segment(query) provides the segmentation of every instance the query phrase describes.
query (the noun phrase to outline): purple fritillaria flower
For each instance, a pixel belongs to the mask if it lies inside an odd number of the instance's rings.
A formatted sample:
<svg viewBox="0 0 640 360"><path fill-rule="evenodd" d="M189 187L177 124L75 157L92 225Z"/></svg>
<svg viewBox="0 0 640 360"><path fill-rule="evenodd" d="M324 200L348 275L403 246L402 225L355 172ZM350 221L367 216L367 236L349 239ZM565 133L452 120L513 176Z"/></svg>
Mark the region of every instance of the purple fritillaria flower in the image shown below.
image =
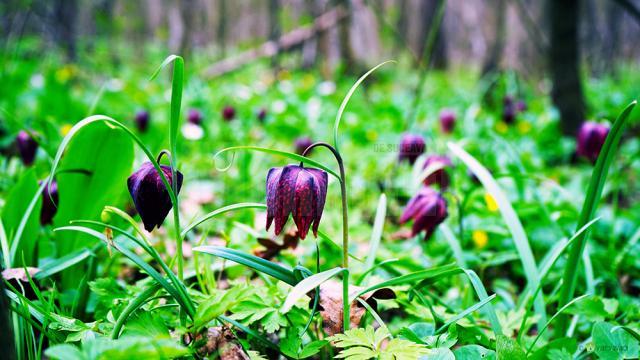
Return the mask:
<svg viewBox="0 0 640 360"><path fill-rule="evenodd" d="M295 148L295 152L300 155L302 155L305 150L314 143L310 137L299 137L299 138L295 140L294 146Z"/></svg>
<svg viewBox="0 0 640 360"><path fill-rule="evenodd" d="M139 131L145 133L148 128L150 117L149 112L145 110L141 110L136 113L135 118L134 117L136 127Z"/></svg>
<svg viewBox="0 0 640 360"><path fill-rule="evenodd" d="M425 185L429 185L438 184L442 190L443 189L447 188L450 182L449 176L447 172L446 168L452 166L452 162L448 157L439 155L431 155L427 157L427 158L423 166L423 170L431 166L436 166L441 167L434 171L425 178L423 182Z"/></svg>
<svg viewBox="0 0 640 360"><path fill-rule="evenodd" d="M328 173L319 169L307 168L297 165L289 165L282 167L269 169L266 182L267 204L267 218L266 229L270 229L271 223L275 221L275 234L280 235L291 213L298 230L301 240L305 238L311 226L316 237L326 198L328 179Z"/></svg>
<svg viewBox="0 0 640 360"><path fill-rule="evenodd" d="M597 160L601 149L609 132L609 127L603 124L599 124L595 122L584 122L579 130L577 137L577 154L586 158L593 162Z"/></svg>
<svg viewBox="0 0 640 360"><path fill-rule="evenodd" d="M416 160L420 155L424 153L425 149L425 142L422 136L415 134L411 134L407 133L402 136L400 143L399 150L399 156L398 160L401 162L407 160L412 166Z"/></svg>
<svg viewBox="0 0 640 360"><path fill-rule="evenodd" d="M228 122L229 121L233 120L235 118L236 112L235 108L229 105L228 105L224 107L222 111L222 116L224 120Z"/></svg>
<svg viewBox="0 0 640 360"><path fill-rule="evenodd" d="M455 126L456 120L456 112L450 109L444 109L440 112L439 117L441 128L444 133L449 133L453 132Z"/></svg>
<svg viewBox="0 0 640 360"><path fill-rule="evenodd" d="M202 114L199 110L195 109L190 109L187 116L187 121L192 124L197 125L201 125L203 118Z"/></svg>
<svg viewBox="0 0 640 360"><path fill-rule="evenodd" d="M151 162L144 162L141 167L128 178L127 182L128 188L134 203L135 207L143 222L145 230L152 231L155 227L159 228L171 209L172 205L171 199L167 190L164 185L160 176ZM173 182L171 168L167 166L161 165L161 168L169 183L173 187ZM176 171L177 179L177 190L180 191L183 179L183 175L178 171Z"/></svg>
<svg viewBox="0 0 640 360"><path fill-rule="evenodd" d="M45 187L42 193L42 206L40 216L40 221L41 225L51 224L53 218L57 212L57 206L59 199L57 182L55 180L51 182L50 186L45 186ZM41 186L42 182L39 183Z"/></svg>
<svg viewBox="0 0 640 360"><path fill-rule="evenodd" d="M445 220L448 215L446 200L436 191L429 187L422 187L419 191L408 203L400 219L400 223L403 224L412 219L414 220L412 228L412 237L424 230L427 239L431 236L437 226Z"/></svg>
<svg viewBox="0 0 640 360"><path fill-rule="evenodd" d="M38 146L38 144L34 138L26 131L22 130L18 134L16 138L16 143L20 157L24 165L31 166L34 162Z"/></svg>
<svg viewBox="0 0 640 360"><path fill-rule="evenodd" d="M261 122L263 122L266 118L267 112L265 108L261 108L257 114L257 119Z"/></svg>

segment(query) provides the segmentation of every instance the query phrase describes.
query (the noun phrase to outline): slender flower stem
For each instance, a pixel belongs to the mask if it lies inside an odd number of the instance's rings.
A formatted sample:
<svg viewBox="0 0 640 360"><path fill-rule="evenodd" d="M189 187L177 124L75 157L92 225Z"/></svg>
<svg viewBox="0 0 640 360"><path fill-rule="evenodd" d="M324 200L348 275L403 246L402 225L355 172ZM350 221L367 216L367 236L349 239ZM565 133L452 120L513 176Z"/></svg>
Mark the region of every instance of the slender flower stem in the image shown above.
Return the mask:
<svg viewBox="0 0 640 360"><path fill-rule="evenodd" d="M348 224L348 212L347 201L346 178L343 160L339 152L336 148L325 142L316 142L305 149L301 156L306 156L310 150L317 146L323 146L330 150L333 154L338 164L340 173L341 198L342 202L343 239L343 251L342 266L345 270L343 280L343 321L344 331L348 330L350 321L350 306L348 298L349 282L349 269L348 264L349 258L348 254L349 244L348 233L349 235Z"/></svg>
<svg viewBox="0 0 640 360"><path fill-rule="evenodd" d="M177 180L175 158L170 151L163 149L159 154L157 158L157 162L159 165L163 156L169 157L172 177L171 178L171 191L173 192L174 196L172 200L172 205L174 220L174 225L176 236L176 255L178 263L178 277L180 281L183 281L183 250L182 248L183 238L181 234L179 218L179 210ZM171 267L173 264L173 259L171 262Z"/></svg>

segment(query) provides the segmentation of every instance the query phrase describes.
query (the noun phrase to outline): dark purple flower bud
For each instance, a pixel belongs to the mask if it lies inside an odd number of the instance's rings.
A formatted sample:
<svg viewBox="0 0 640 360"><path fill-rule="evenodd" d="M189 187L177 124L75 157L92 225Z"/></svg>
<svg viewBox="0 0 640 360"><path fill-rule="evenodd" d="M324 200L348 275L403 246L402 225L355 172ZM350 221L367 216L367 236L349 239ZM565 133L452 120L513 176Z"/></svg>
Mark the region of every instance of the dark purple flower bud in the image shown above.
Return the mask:
<svg viewBox="0 0 640 360"><path fill-rule="evenodd" d="M412 165L414 164L416 160L420 155L424 153L425 149L425 142L422 136L419 135L406 133L402 137L400 142L399 153L399 162L406 160Z"/></svg>
<svg viewBox="0 0 640 360"><path fill-rule="evenodd" d="M455 126L456 118L456 112L450 109L443 109L440 113L439 117L442 131L445 133L451 133L453 130Z"/></svg>
<svg viewBox="0 0 640 360"><path fill-rule="evenodd" d="M135 122L136 126L139 131L145 133L148 128L150 117L149 112L145 110L141 110L136 113L135 118Z"/></svg>
<svg viewBox="0 0 640 360"><path fill-rule="evenodd" d="M263 122L265 120L267 113L266 109L265 108L261 108L257 114L257 117L260 122Z"/></svg>
<svg viewBox="0 0 640 360"><path fill-rule="evenodd" d="M224 107L222 111L222 116L225 121L230 121L234 119L236 114L235 108L231 106L228 105Z"/></svg>
<svg viewBox="0 0 640 360"><path fill-rule="evenodd" d="M411 219L415 220L412 227L412 237L423 231L425 231L426 239L430 237L437 226L445 220L448 215L446 200L436 191L428 187L422 187L419 191L408 203L400 219L402 225Z"/></svg>
<svg viewBox="0 0 640 360"><path fill-rule="evenodd" d="M296 140L294 146L295 146L295 150L297 154L302 155L305 150L310 146L314 143L313 142L311 138L307 137L301 137L297 139Z"/></svg>
<svg viewBox="0 0 640 360"><path fill-rule="evenodd" d="M527 105L525 101L521 100L520 100L516 102L515 107L517 112L521 113L526 111L527 109Z"/></svg>
<svg viewBox="0 0 640 360"><path fill-rule="evenodd" d="M609 127L606 125L593 122L584 122L579 130L577 138L577 154L586 158L593 162L597 160L598 156L607 136L609 132Z"/></svg>
<svg viewBox="0 0 640 360"><path fill-rule="evenodd" d="M195 109L190 109L188 113L187 118L188 122L195 125L201 125L203 118L202 114L199 110Z"/></svg>
<svg viewBox="0 0 640 360"><path fill-rule="evenodd" d="M151 162L144 162L141 167L128 178L127 185L137 211L139 213L144 225L145 230L152 231L155 226L159 228L171 209L172 203L169 194L162 181L162 179ZM171 167L160 165L170 185L173 185ZM177 170L177 190L180 191L183 179L183 175Z"/></svg>
<svg viewBox="0 0 640 360"><path fill-rule="evenodd" d="M267 202L267 218L266 229L268 230L275 218L275 234L277 235L281 233L291 213L301 239L305 238L312 224L313 233L316 237L326 198L328 179L328 174L324 171L313 168L306 168L296 165L288 165L283 167L269 169L266 186Z"/></svg>
<svg viewBox="0 0 640 360"><path fill-rule="evenodd" d="M29 166L33 164L38 146L38 144L32 136L26 131L22 130L18 134L16 138L16 142L19 154L22 161L24 165Z"/></svg>
<svg viewBox="0 0 640 360"><path fill-rule="evenodd" d="M442 190L443 189L447 188L450 182L450 180L446 168L452 166L452 162L449 158L445 156L435 155L430 155L426 160L423 166L423 170L431 167L435 169L424 179L423 183L426 185L438 184Z"/></svg>
<svg viewBox="0 0 640 360"><path fill-rule="evenodd" d="M515 121L516 115L516 109L513 103L509 103L504 105L502 116L503 121L507 124L511 124Z"/></svg>
<svg viewBox="0 0 640 360"><path fill-rule="evenodd" d="M45 187L42 193L42 207L40 217L40 221L41 225L51 224L53 218L57 212L57 206L59 199L57 183L56 181L52 181L50 185ZM38 184L42 185L42 181Z"/></svg>

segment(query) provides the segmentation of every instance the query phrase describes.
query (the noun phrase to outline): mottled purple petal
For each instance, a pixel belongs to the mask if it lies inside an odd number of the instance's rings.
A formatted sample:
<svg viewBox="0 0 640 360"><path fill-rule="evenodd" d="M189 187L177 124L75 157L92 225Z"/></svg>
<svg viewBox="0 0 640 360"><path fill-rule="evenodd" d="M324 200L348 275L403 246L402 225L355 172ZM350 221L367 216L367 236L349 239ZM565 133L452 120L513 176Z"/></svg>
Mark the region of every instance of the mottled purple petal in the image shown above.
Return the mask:
<svg viewBox="0 0 640 360"><path fill-rule="evenodd" d="M326 199L328 183L328 174L324 171L318 169L308 168L306 170L314 177L315 181L316 204L315 217L313 221L313 230L314 236L318 237L317 236L320 221L322 216L325 203Z"/></svg>
<svg viewBox="0 0 640 360"><path fill-rule="evenodd" d="M294 200L296 180L302 168L296 165L288 165L284 167L277 186L275 213L275 234L279 235L287 222L289 215L293 210L294 206Z"/></svg>
<svg viewBox="0 0 640 360"><path fill-rule="evenodd" d="M267 216L266 229L269 229L273 220L275 216L277 189L282 172L283 168L281 167L279 168L271 168L267 175L266 187L267 205Z"/></svg>
<svg viewBox="0 0 640 360"><path fill-rule="evenodd" d="M316 198L316 185L314 176L309 173L306 169L302 169L299 173L296 182L294 207L292 212L294 221L298 229L298 232L301 239L305 239L311 224L315 217L317 203Z"/></svg>

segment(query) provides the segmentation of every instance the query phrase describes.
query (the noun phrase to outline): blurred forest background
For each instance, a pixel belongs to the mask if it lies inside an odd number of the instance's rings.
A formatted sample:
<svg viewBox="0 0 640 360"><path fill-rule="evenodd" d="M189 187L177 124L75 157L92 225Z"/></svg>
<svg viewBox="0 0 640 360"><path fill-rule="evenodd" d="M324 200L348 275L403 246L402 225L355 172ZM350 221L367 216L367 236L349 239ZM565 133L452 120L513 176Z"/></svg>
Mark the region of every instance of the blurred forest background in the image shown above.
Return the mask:
<svg viewBox="0 0 640 360"><path fill-rule="evenodd" d="M231 72L260 58L272 58L273 67L281 66L282 53L295 54L286 58L287 66L306 67L319 66L327 78L341 63L344 70L356 73L386 59L398 59L417 68L422 67L425 58L430 59L430 66L437 69L470 69L482 75L507 69L514 70L526 78L550 78L553 100L562 115L565 132L573 132L584 119L585 108L580 80L584 73L597 77L603 74L614 74L618 65L636 65L640 59L640 47L636 46L640 33L640 1L632 0L451 0L182 0L178 1L158 0L5 0L0 3L0 22L5 60L20 43L19 39L34 35L42 40L45 47L61 49L69 62L98 56L110 57L116 64L126 48L141 57L149 45L165 47L167 52L179 53L187 59L196 54L206 58L207 65L201 73L210 78ZM97 40L106 42L108 46L96 47ZM547 82L541 82L541 87L549 87Z"/></svg>

